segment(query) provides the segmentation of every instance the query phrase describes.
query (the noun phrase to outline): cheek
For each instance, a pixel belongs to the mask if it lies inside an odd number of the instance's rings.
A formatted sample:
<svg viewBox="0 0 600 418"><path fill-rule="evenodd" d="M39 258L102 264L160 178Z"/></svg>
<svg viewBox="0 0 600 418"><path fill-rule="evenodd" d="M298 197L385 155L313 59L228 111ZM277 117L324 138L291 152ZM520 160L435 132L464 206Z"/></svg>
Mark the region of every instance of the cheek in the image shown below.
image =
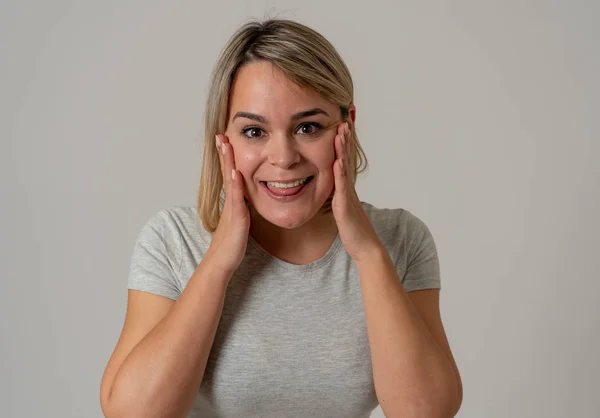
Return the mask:
<svg viewBox="0 0 600 418"><path fill-rule="evenodd" d="M234 147L234 157L236 169L240 171L244 177L246 181L252 181L252 177L257 168L259 164L260 155L256 152L250 148L241 146Z"/></svg>
<svg viewBox="0 0 600 418"><path fill-rule="evenodd" d="M335 153L332 145L331 147L324 147L318 150L318 152L313 156L313 160L318 167L322 171L329 171L333 169L333 164L335 160Z"/></svg>

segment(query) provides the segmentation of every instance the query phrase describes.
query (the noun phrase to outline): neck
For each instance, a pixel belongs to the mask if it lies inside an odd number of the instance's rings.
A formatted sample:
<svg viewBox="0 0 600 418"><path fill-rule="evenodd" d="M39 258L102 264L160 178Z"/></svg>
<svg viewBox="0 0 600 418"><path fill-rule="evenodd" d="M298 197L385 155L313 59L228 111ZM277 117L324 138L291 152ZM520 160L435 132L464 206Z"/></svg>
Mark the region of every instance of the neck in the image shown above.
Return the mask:
<svg viewBox="0 0 600 418"><path fill-rule="evenodd" d="M266 220L251 207L251 216L250 235L270 254L282 260L295 264L307 264L324 256L331 246L337 235L337 224L332 212L325 213L319 212L303 225L293 229L282 228Z"/></svg>

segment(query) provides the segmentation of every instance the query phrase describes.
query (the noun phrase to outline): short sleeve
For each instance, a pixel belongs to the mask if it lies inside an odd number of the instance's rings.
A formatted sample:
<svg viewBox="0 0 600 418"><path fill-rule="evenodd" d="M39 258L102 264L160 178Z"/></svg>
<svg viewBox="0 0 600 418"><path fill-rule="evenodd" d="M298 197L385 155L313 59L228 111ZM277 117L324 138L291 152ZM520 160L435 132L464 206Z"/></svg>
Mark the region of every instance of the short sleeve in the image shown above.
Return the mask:
<svg viewBox="0 0 600 418"><path fill-rule="evenodd" d="M406 270L402 282L404 289L408 292L426 289L441 289L440 271L439 260L436 245L433 237L428 227L420 218L408 211L405 211L406 217Z"/></svg>
<svg viewBox="0 0 600 418"><path fill-rule="evenodd" d="M167 210L159 212L146 222L138 235L132 254L128 279L128 289L138 290L148 292L176 300L181 293L181 287L179 279L179 273L181 254L181 237L176 227L174 227L172 219Z"/></svg>

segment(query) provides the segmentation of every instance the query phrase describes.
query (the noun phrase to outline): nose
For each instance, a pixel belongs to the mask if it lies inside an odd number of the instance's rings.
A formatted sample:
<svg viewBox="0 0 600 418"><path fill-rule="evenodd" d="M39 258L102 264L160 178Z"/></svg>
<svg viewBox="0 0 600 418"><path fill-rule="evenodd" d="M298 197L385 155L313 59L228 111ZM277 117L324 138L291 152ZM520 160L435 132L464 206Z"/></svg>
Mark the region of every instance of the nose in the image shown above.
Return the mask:
<svg viewBox="0 0 600 418"><path fill-rule="evenodd" d="M272 165L285 169L300 161L300 154L297 149L295 140L285 135L274 135L269 140L266 149L268 162Z"/></svg>

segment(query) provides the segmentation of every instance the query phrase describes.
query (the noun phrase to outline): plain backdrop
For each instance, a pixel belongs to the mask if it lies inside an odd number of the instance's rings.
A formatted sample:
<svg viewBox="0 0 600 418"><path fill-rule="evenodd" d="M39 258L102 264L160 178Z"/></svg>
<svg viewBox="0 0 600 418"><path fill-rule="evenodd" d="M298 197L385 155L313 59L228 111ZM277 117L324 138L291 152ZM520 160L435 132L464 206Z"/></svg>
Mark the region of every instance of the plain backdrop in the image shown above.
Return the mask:
<svg viewBox="0 0 600 418"><path fill-rule="evenodd" d="M158 210L175 205L194 205L200 170L204 105L211 68L228 37L250 17L293 18L321 32L336 46L352 72L356 90L357 129L371 166L357 185L360 198L381 207L405 207L425 221L437 241L442 277L441 315L465 385L461 418L550 417L600 417L600 314L600 185L600 3L596 1L297 1L40 1L3 0L0 4L0 173L1 183L0 228L0 415L4 417L100 417L99 392L101 376L124 323L128 268L134 241L142 225ZM384 417L378 407L372 417Z"/></svg>

